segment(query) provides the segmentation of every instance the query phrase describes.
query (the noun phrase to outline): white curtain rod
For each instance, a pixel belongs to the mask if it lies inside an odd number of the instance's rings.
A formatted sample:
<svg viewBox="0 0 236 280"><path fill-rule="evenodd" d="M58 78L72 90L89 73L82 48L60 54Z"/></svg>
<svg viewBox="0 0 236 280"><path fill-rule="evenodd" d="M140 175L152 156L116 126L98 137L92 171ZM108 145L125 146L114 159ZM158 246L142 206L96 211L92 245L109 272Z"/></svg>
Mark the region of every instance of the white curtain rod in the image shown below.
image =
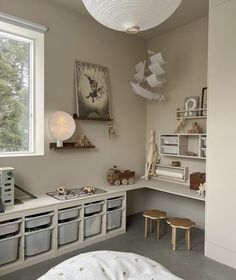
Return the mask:
<svg viewBox="0 0 236 280"><path fill-rule="evenodd" d="M26 20L3 12L0 12L0 21L1 21L12 24L22 27L30 29L38 32L43 33L47 32L48 29L49 28L43 25Z"/></svg>

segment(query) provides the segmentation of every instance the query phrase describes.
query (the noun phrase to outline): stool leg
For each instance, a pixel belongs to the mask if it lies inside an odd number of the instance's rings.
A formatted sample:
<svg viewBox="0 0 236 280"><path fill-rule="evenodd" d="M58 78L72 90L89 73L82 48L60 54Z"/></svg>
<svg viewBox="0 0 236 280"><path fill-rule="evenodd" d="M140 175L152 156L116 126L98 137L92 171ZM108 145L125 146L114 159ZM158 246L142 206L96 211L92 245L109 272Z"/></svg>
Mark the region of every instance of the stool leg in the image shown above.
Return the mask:
<svg viewBox="0 0 236 280"><path fill-rule="evenodd" d="M161 220L157 219L157 237L159 241L161 237L160 226L160 221Z"/></svg>
<svg viewBox="0 0 236 280"><path fill-rule="evenodd" d="M172 238L173 250L176 250L176 229L174 226L172 229Z"/></svg>
<svg viewBox="0 0 236 280"><path fill-rule="evenodd" d="M186 241L187 249L190 250L191 250L190 239L190 229L187 229L185 234L186 236Z"/></svg>
<svg viewBox="0 0 236 280"><path fill-rule="evenodd" d="M165 234L165 219L163 219L161 220L162 226L162 236L166 235Z"/></svg>
<svg viewBox="0 0 236 280"><path fill-rule="evenodd" d="M148 219L150 220L149 226L150 225L149 233L150 235L153 231L153 220L152 219Z"/></svg>
<svg viewBox="0 0 236 280"><path fill-rule="evenodd" d="M147 238L148 234L148 219L149 218L145 217L145 238Z"/></svg>

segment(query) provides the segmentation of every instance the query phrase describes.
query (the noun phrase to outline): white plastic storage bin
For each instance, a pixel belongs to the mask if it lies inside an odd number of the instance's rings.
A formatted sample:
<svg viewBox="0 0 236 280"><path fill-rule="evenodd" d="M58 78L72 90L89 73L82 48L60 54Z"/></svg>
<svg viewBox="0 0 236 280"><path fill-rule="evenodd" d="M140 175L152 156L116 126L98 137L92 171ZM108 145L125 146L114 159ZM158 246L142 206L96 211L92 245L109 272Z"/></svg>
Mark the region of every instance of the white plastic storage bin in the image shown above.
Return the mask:
<svg viewBox="0 0 236 280"><path fill-rule="evenodd" d="M107 208L108 210L113 209L114 209L118 208L122 206L122 204L124 197L115 197L117 198L108 199L107 202Z"/></svg>
<svg viewBox="0 0 236 280"><path fill-rule="evenodd" d="M164 146L165 145L177 145L178 143L178 137L174 136L162 136Z"/></svg>
<svg viewBox="0 0 236 280"><path fill-rule="evenodd" d="M79 206L77 207L69 208L58 210L58 220L60 221L70 219L74 219L79 217L81 206Z"/></svg>
<svg viewBox="0 0 236 280"><path fill-rule="evenodd" d="M22 235L23 234L18 234L16 235L0 239L0 265L6 264L17 260L18 256L19 244L19 239Z"/></svg>
<svg viewBox="0 0 236 280"><path fill-rule="evenodd" d="M79 237L79 228L80 220L74 220L63 223L59 223L58 226L58 245L64 245L73 242L77 241Z"/></svg>
<svg viewBox="0 0 236 280"><path fill-rule="evenodd" d="M202 148L202 156L205 157L206 157L206 148Z"/></svg>
<svg viewBox="0 0 236 280"><path fill-rule="evenodd" d="M18 220L13 220L2 222L0 222L0 236L6 235L8 234L15 233L19 231L20 222L21 224L22 220L20 219L16 219Z"/></svg>
<svg viewBox="0 0 236 280"><path fill-rule="evenodd" d="M164 146L162 147L163 149L163 153L168 154L176 154L177 156L178 152L178 147L176 146Z"/></svg>
<svg viewBox="0 0 236 280"><path fill-rule="evenodd" d="M96 202L85 204L84 209L84 214L87 215L98 213L102 211L103 209L104 201L99 201L101 202Z"/></svg>
<svg viewBox="0 0 236 280"><path fill-rule="evenodd" d="M33 256L47 251L50 250L51 246L51 238L53 227L48 227L50 228L47 228L30 232L26 232L25 235L25 256Z"/></svg>
<svg viewBox="0 0 236 280"><path fill-rule="evenodd" d="M40 214L34 215L26 217L25 220L25 228L28 229L42 226L51 224L51 220L52 220L53 213L42 213Z"/></svg>
<svg viewBox="0 0 236 280"><path fill-rule="evenodd" d="M108 212L107 215L107 224L106 229L109 230L115 229L121 227L122 219L122 210L120 209L121 210L116 210Z"/></svg>
<svg viewBox="0 0 236 280"><path fill-rule="evenodd" d="M104 214L98 214L84 218L84 236L85 238L88 237L99 234L101 233L102 221L102 215Z"/></svg>

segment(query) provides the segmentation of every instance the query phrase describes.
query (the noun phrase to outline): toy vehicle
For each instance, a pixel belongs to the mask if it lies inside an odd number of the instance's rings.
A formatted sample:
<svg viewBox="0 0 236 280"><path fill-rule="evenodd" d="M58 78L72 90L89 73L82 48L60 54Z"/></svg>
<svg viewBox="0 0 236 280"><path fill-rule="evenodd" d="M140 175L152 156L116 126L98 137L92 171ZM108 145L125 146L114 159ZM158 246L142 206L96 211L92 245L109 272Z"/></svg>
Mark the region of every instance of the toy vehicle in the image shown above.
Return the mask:
<svg viewBox="0 0 236 280"><path fill-rule="evenodd" d="M108 170L107 179L110 184L118 186L118 185L123 184L123 185L132 184L134 183L135 172L134 171L126 170L120 170L115 166L112 168L111 168Z"/></svg>

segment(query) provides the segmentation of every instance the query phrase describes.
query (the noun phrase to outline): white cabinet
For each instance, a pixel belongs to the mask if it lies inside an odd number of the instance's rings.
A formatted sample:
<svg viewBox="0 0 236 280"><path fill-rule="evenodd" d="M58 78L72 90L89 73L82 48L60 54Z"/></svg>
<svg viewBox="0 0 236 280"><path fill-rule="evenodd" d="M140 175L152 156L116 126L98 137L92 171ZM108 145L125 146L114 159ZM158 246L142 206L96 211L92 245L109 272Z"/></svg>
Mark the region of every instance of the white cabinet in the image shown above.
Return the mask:
<svg viewBox="0 0 236 280"><path fill-rule="evenodd" d="M33 202L23 205L21 211L7 212L0 215L0 251L7 252L6 256L0 258L0 276L8 273L72 251L115 236L125 233L126 229L126 191L118 191L114 193L107 192L101 195L82 198L62 202L48 196L44 196L39 199L45 205L36 206ZM14 231L14 236L11 235ZM7 249L9 247L9 254Z"/></svg>
<svg viewBox="0 0 236 280"><path fill-rule="evenodd" d="M164 135L160 135L160 154L166 156L172 156L186 158L199 159L203 160L206 159L206 134L162 134Z"/></svg>

